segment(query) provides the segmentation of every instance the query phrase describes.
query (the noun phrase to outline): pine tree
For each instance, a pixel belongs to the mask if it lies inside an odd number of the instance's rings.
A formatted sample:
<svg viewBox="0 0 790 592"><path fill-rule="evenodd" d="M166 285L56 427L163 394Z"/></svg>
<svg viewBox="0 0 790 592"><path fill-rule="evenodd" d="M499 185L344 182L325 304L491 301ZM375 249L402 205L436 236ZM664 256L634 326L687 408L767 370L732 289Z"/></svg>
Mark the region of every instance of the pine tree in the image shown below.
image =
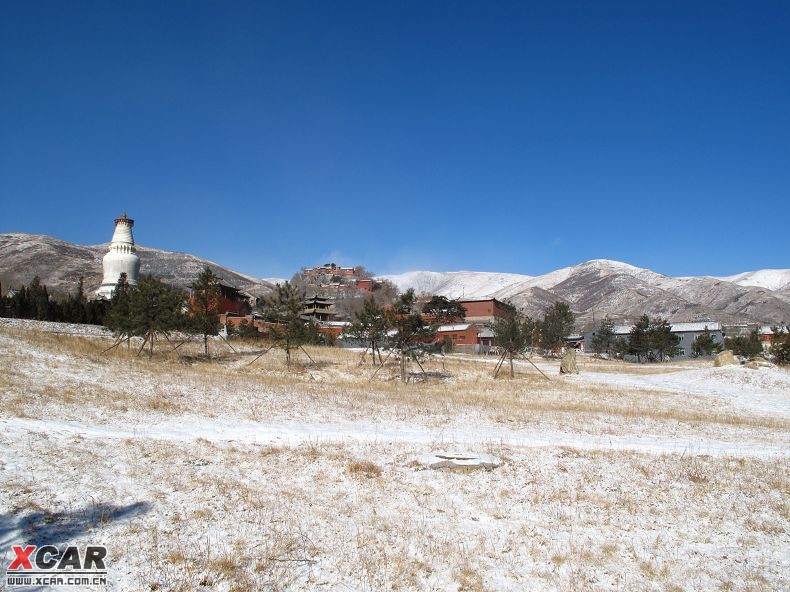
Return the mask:
<svg viewBox="0 0 790 592"><path fill-rule="evenodd" d="M378 354L381 363L380 346L384 339L388 328L387 321L383 308L377 304L373 296L366 297L361 310L354 314L354 319L351 325L346 331L346 335L352 340L370 349L372 353L372 364L376 365L376 355Z"/></svg>
<svg viewBox="0 0 790 592"><path fill-rule="evenodd" d="M754 328L748 336L738 336L725 339L725 347L732 350L735 355L746 357L751 357L758 356L763 353L763 348L759 336L758 329Z"/></svg>
<svg viewBox="0 0 790 592"><path fill-rule="evenodd" d="M86 308L87 300L84 294L84 278L80 277L78 284L76 293L68 296L63 304L63 312L64 320L74 323L86 323Z"/></svg>
<svg viewBox="0 0 790 592"><path fill-rule="evenodd" d="M265 320L273 324L269 328L269 334L275 346L284 350L286 354L286 364L289 369L291 365L291 352L299 348L308 341L309 336L305 320L301 317L304 307L304 292L287 281L281 284L277 284L275 291L264 300L263 313Z"/></svg>
<svg viewBox="0 0 790 592"><path fill-rule="evenodd" d="M118 339L130 338L131 333L130 296L131 287L128 282L126 273L122 272L114 289L112 297L110 300L110 307L105 316L104 321L105 326L112 330Z"/></svg>
<svg viewBox="0 0 790 592"><path fill-rule="evenodd" d="M437 325L427 322L420 313L415 311L416 305L416 296L412 288L398 297L390 308L386 309L385 314L386 326L392 329L392 334L388 335L389 348L399 353L400 359L401 382L408 382L407 365L407 360L415 360L419 365L419 360L429 349L433 351Z"/></svg>
<svg viewBox="0 0 790 592"><path fill-rule="evenodd" d="M203 335L204 347L204 353L208 357L208 335L215 336L219 334L220 324L219 313L221 298L220 280L207 265L192 285L192 295L190 300L191 326L192 330Z"/></svg>
<svg viewBox="0 0 790 592"><path fill-rule="evenodd" d="M449 324L462 322L465 320L466 310L457 300L451 300L443 296L433 296L422 308L422 313L433 316L438 324Z"/></svg>
<svg viewBox="0 0 790 592"><path fill-rule="evenodd" d="M647 361L650 350L650 341L649 337L650 321L648 315L643 315L632 328L629 335L628 346L628 354L637 356L637 361L641 362L643 358Z"/></svg>
<svg viewBox="0 0 790 592"><path fill-rule="evenodd" d="M557 301L545 311L544 318L540 325L540 344L542 348L556 353L560 351L564 344L564 337L573 332L575 317L567 304Z"/></svg>
<svg viewBox="0 0 790 592"><path fill-rule="evenodd" d="M598 354L605 353L609 355L613 354L615 343L614 326L613 322L607 315L601 322L593 337L591 344L591 348L593 352Z"/></svg>
<svg viewBox="0 0 790 592"><path fill-rule="evenodd" d="M692 346L692 356L697 357L708 356L720 350L720 346L714 339L706 325L702 335L697 336Z"/></svg>
<svg viewBox="0 0 790 592"><path fill-rule="evenodd" d="M41 284L39 276L36 275L27 290L27 307L29 316L22 318L29 318L39 320L50 320L50 305L48 292L46 286Z"/></svg>
<svg viewBox="0 0 790 592"><path fill-rule="evenodd" d="M533 336L537 323L527 316L517 313L506 318L496 318L490 327L494 333L496 345L504 352L497 369L497 373L505 357L509 357L510 377L514 378L514 357L523 354L528 348L532 346Z"/></svg>
<svg viewBox="0 0 790 592"><path fill-rule="evenodd" d="M649 354L651 358L663 361L678 354L678 344L680 341L680 337L672 332L670 323L665 319L657 318L649 322L648 336L649 350Z"/></svg>
<svg viewBox="0 0 790 592"><path fill-rule="evenodd" d="M790 365L790 325L780 326L771 327L773 334L772 339L771 352L774 357L774 362L781 365Z"/></svg>
<svg viewBox="0 0 790 592"><path fill-rule="evenodd" d="M130 334L144 338L143 347L148 343L149 349L149 359L153 354L155 340L159 334L168 337L171 332L185 328L186 323L183 311L185 300L183 292L156 279L149 276L144 276L139 279L136 287L131 291L129 304L130 318Z"/></svg>

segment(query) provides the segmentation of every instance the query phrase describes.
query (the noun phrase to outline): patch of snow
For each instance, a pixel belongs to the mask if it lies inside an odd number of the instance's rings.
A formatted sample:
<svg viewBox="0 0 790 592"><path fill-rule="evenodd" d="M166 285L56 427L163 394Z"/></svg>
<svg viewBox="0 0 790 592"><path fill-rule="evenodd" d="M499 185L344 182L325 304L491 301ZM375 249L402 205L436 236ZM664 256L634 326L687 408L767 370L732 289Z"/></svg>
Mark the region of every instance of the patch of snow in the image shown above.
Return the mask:
<svg viewBox="0 0 790 592"><path fill-rule="evenodd" d="M729 276L717 277L712 278L734 283L743 286L751 286L773 290L790 289L790 269L764 269L755 271L741 273Z"/></svg>
<svg viewBox="0 0 790 592"><path fill-rule="evenodd" d="M745 409L763 412L769 412L778 416L787 416L790 412L790 372L776 368L766 368L752 369L741 366L724 366L645 376L624 374L590 373L585 376L585 380L638 389L654 389L682 393L691 393L712 396L735 404Z"/></svg>
<svg viewBox="0 0 790 592"><path fill-rule="evenodd" d="M464 271L448 272L415 271L392 275L386 275L380 277L394 283L401 293L411 288L418 294L434 294L456 299L471 298L486 298L508 286L530 279L531 276L512 273L503 273Z"/></svg>

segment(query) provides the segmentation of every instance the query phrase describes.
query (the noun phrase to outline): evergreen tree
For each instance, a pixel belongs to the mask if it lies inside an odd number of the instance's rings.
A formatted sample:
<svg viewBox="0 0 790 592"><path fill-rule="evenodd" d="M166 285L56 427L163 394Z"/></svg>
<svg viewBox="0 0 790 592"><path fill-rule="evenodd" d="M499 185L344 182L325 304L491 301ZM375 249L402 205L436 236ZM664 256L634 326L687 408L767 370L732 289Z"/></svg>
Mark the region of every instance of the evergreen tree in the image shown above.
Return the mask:
<svg viewBox="0 0 790 592"><path fill-rule="evenodd" d="M287 281L281 284L277 284L276 289L264 300L263 313L265 320L273 324L269 329L269 335L275 346L284 350L286 354L286 364L289 369L291 365L291 352L301 347L309 338L306 322L302 317L304 306L304 292Z"/></svg>
<svg viewBox="0 0 790 592"><path fill-rule="evenodd" d="M248 339L257 340L261 338L261 333L254 324L254 322L250 322L243 318L235 329L232 324L228 324L228 329L232 329L234 334L238 335L241 339Z"/></svg>
<svg viewBox="0 0 790 592"><path fill-rule="evenodd" d="M672 357L678 354L678 344L680 341L680 337L672 332L670 323L665 319L657 318L649 322L648 336L649 350L649 356L653 359L657 359L662 362L668 357Z"/></svg>
<svg viewBox="0 0 790 592"><path fill-rule="evenodd" d="M378 354L381 363L380 346L386 336L388 328L387 321L383 308L377 304L373 296L366 297L361 310L355 313L353 323L346 329L346 335L361 345L371 349L373 365L376 365L376 355Z"/></svg>
<svg viewBox="0 0 790 592"><path fill-rule="evenodd" d="M628 340L622 337L616 337L613 342L612 350L615 356L622 359L626 355L629 353L630 346Z"/></svg>
<svg viewBox="0 0 790 592"><path fill-rule="evenodd" d="M185 328L186 323L183 311L185 300L183 292L156 279L149 276L144 276L139 279L136 287L131 291L129 303L130 319L130 334L144 338L143 347L147 342L149 349L149 358L153 356L155 338L160 334L167 338L171 332Z"/></svg>
<svg viewBox="0 0 790 592"><path fill-rule="evenodd" d="M385 310L385 325L393 331L388 337L389 348L399 353L400 359L401 381L408 382L407 361L412 360L419 362L419 358L429 350L434 349L434 341L436 330L436 324L427 323L420 313L416 311L416 296L413 289L409 289L398 297L390 308Z"/></svg>
<svg viewBox="0 0 790 592"><path fill-rule="evenodd" d="M649 336L650 324L650 320L647 315L643 315L632 328L629 335L628 346L628 354L637 356L637 361L640 362L644 359L647 360L650 352L650 340Z"/></svg>
<svg viewBox="0 0 790 592"><path fill-rule="evenodd" d="M574 326L575 317L567 304L557 301L545 311L544 318L540 325L540 345L542 348L556 353L560 351L564 344L564 337L572 333Z"/></svg>
<svg viewBox="0 0 790 592"><path fill-rule="evenodd" d="M393 307L386 310L385 315L386 326L393 329L394 333L388 336L390 348L398 352L400 356L401 381L408 382L406 367L407 360L418 361L429 350L434 350L433 342L436 334L436 325L427 323L421 314L417 312L412 312L416 298L411 288L407 293L401 296Z"/></svg>
<svg viewBox="0 0 790 592"><path fill-rule="evenodd" d="M208 357L208 335L215 336L219 334L220 324L219 313L221 298L220 280L207 265L192 285L192 294L190 299L191 327L193 331L203 335L204 347L204 353Z"/></svg>
<svg viewBox="0 0 790 592"><path fill-rule="evenodd" d="M443 296L433 296L422 308L423 313L435 317L437 324L449 324L462 322L465 320L466 310L457 300L451 300Z"/></svg>
<svg viewBox="0 0 790 592"><path fill-rule="evenodd" d="M29 316L23 317L39 320L50 320L50 304L48 292L46 286L41 284L39 276L36 275L27 290L27 307Z"/></svg>
<svg viewBox="0 0 790 592"><path fill-rule="evenodd" d="M130 297L131 287L128 282L126 273L122 272L114 289L110 302L109 309L104 319L104 323L119 339L123 338L127 338L131 336L132 327L130 309Z"/></svg>
<svg viewBox="0 0 790 592"><path fill-rule="evenodd" d="M756 328L747 336L739 336L725 339L725 347L732 350L735 355L747 357L760 356L763 352L763 348L759 336L758 329Z"/></svg>
<svg viewBox="0 0 790 592"><path fill-rule="evenodd" d="M532 346L533 336L537 323L527 316L517 313L506 318L496 318L491 325L492 332L494 333L496 345L504 352L504 356L509 358L510 368L510 377L514 378L514 357L523 354L528 348Z"/></svg>
<svg viewBox="0 0 790 592"><path fill-rule="evenodd" d="M714 339L706 325L703 332L704 333L696 338L692 346L692 355L695 357L709 356L714 353L720 351L720 346Z"/></svg>
<svg viewBox="0 0 790 592"><path fill-rule="evenodd" d="M615 344L614 326L613 322L607 315L601 322L593 337L591 344L591 348L593 352L598 354L605 353L610 356L613 353Z"/></svg>
<svg viewBox="0 0 790 592"><path fill-rule="evenodd" d="M76 293L67 297L63 303L62 309L63 311L63 320L74 323L85 323L87 319L87 299L84 294L84 278L80 277L78 284Z"/></svg>
<svg viewBox="0 0 790 592"><path fill-rule="evenodd" d="M772 339L771 352L774 357L774 362L781 365L790 365L790 324L783 326L776 326L772 327L773 335Z"/></svg>

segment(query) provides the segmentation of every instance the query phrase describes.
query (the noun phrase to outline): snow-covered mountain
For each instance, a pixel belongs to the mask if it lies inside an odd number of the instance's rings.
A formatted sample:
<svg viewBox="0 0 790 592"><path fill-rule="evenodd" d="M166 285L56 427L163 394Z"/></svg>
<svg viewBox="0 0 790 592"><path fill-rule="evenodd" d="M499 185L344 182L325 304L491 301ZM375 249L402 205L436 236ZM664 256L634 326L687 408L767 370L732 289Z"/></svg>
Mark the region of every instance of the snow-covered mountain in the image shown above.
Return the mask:
<svg viewBox="0 0 790 592"><path fill-rule="evenodd" d="M541 316L546 307L557 301L566 302L576 314L580 328L608 315L615 319L632 320L643 314L658 315L676 321L715 320L725 322L751 321L768 323L790 321L790 270L763 270L726 277L672 277L617 261L597 259L534 277L521 274L465 271L449 272L418 271L384 277L394 283L402 291L413 287L418 294L438 294L453 298L493 297L510 302L532 316ZM86 291L95 289L101 281L101 261L108 245L84 246L71 244L48 236L14 233L0 235L0 281L4 286L26 284L36 275L55 292L73 291L80 277L84 275ZM258 279L191 255L138 246L143 273L149 273L181 286L189 286L205 264L230 283L256 295L263 295L272 289L272 282Z"/></svg>
<svg viewBox="0 0 790 592"><path fill-rule="evenodd" d="M659 315L676 321L699 320L780 322L790 318L790 290L751 286L748 282L780 278L770 285L784 286L780 280L786 273L790 278L790 270L771 270L741 274L727 278L701 277L672 277L617 261L597 259L534 277L515 274L499 274L487 272L413 272L387 277L402 290L413 288L419 293L438 294L453 298L493 297L510 302L533 316L540 316L547 306L556 301L566 302L576 313L581 325L590 324L593 319L608 315L617 319L634 319L642 314Z"/></svg>
<svg viewBox="0 0 790 592"><path fill-rule="evenodd" d="M766 269L762 270L747 272L730 276L714 278L735 283L742 286L751 286L775 290L790 289L790 269Z"/></svg>
<svg viewBox="0 0 790 592"><path fill-rule="evenodd" d="M511 285L531 279L531 276L509 273L479 272L464 271L450 272L415 271L394 275L386 275L381 277L390 281L396 285L401 292L413 288L417 294L436 294L445 296L449 298L467 298L490 297L495 293Z"/></svg>

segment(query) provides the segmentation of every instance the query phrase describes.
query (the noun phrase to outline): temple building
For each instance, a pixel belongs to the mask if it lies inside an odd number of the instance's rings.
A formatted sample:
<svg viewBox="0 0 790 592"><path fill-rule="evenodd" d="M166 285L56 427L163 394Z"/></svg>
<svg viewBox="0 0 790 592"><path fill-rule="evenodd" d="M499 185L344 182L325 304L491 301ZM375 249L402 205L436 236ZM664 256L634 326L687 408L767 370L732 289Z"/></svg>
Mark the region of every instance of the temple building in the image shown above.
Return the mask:
<svg viewBox="0 0 790 592"><path fill-rule="evenodd" d="M135 221L127 217L125 211L120 218L115 219L115 230L110 244L108 253L103 257L103 281L96 294L97 298L107 299L111 298L121 273L126 273L128 283L136 286L140 265L140 260L136 252L132 229Z"/></svg>

